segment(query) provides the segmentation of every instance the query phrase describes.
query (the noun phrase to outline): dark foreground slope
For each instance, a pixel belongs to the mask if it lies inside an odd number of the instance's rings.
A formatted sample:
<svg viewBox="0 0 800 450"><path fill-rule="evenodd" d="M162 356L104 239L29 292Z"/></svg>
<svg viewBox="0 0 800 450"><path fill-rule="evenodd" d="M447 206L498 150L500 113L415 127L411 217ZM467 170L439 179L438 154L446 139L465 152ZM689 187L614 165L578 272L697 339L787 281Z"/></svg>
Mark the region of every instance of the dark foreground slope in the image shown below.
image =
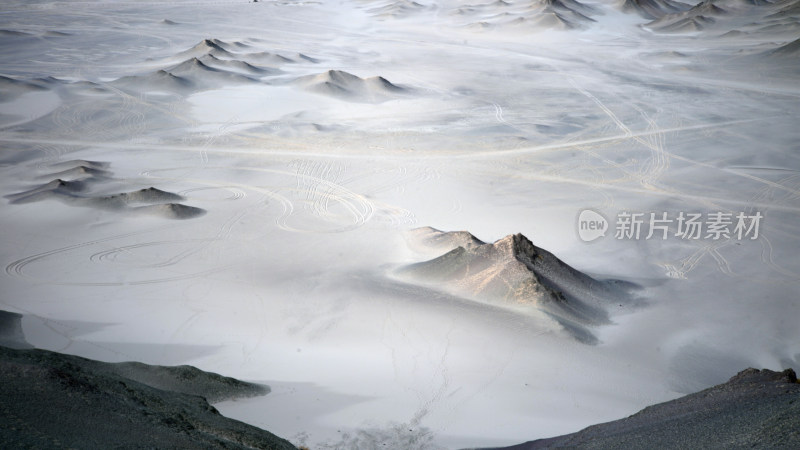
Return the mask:
<svg viewBox="0 0 800 450"><path fill-rule="evenodd" d="M793 370L778 372L750 368L741 372L725 383L675 400L651 406L627 418L589 427L576 433L547 439L541 439L510 447L504 450L526 450L560 448L601 449L652 449L663 448L722 449L743 448L800 449L800 385Z"/></svg>
<svg viewBox="0 0 800 450"><path fill-rule="evenodd" d="M38 349L14 349L0 346L0 448L221 448L296 449L292 444L268 432L221 415L206 401L207 396L219 399L264 394L266 387L212 374L187 366L167 368L140 364L110 364Z"/></svg>

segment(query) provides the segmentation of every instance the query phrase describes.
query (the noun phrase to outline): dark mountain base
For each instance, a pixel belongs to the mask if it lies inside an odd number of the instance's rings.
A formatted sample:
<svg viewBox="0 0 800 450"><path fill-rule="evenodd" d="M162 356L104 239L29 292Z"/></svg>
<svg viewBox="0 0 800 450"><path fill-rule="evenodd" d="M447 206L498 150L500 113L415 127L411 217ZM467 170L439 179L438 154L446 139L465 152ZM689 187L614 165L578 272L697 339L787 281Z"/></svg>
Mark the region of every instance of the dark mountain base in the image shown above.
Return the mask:
<svg viewBox="0 0 800 450"><path fill-rule="evenodd" d="M170 368L135 364L109 364L43 350L0 347L0 448L211 448L252 448L282 450L296 449L292 444L268 432L221 415L207 402L206 397L225 398L266 394L266 387L212 374L187 366Z"/></svg>
<svg viewBox="0 0 800 450"><path fill-rule="evenodd" d="M648 407L628 418L589 427L576 433L547 439L541 439L505 448L505 450L532 450L558 448L603 449L712 448L726 449L742 448L800 449L800 385L792 368L779 372L751 368L741 372L723 384L667 402Z"/></svg>

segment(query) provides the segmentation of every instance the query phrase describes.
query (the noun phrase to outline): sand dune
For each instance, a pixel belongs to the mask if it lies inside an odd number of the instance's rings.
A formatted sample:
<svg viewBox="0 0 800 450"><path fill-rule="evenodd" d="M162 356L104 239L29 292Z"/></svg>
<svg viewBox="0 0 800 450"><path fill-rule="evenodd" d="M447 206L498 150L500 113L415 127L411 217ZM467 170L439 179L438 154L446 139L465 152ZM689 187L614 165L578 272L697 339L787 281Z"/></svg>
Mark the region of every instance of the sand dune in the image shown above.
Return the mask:
<svg viewBox="0 0 800 450"><path fill-rule="evenodd" d="M86 183L83 181L65 181L61 179L57 179L43 185L33 188L29 190L5 196L14 204L20 204L29 203L47 198L49 194L47 193L61 192L70 194L82 191L86 189Z"/></svg>
<svg viewBox="0 0 800 450"><path fill-rule="evenodd" d="M234 83L251 83L259 81L254 78L238 73L210 66L198 58L195 57L167 69L168 72L189 79L197 86L208 87L226 85Z"/></svg>
<svg viewBox="0 0 800 450"><path fill-rule="evenodd" d="M229 51L226 47L228 47L225 42L217 39L205 39L192 47L175 55L176 58L185 59L195 58L206 55L213 54L216 56L223 56L234 57L234 54Z"/></svg>
<svg viewBox="0 0 800 450"><path fill-rule="evenodd" d="M190 92L195 85L193 81L187 78L175 75L165 70L160 70L146 75L128 76L120 78L109 83L123 89L129 89L148 92L159 91L181 93Z"/></svg>
<svg viewBox="0 0 800 450"><path fill-rule="evenodd" d="M253 64L247 60L254 60L260 64L266 63L275 64L289 63L298 61L283 56L267 52L243 53L235 53L230 50L250 49L249 45L237 42L231 43L215 39L205 39L190 49L175 55L179 58L189 57L178 64L171 65L152 73L141 75L124 76L110 83L116 87L144 92L162 91L182 94L186 94L200 90L221 87L228 85L257 82L260 77L282 73L281 69Z"/></svg>
<svg viewBox="0 0 800 450"><path fill-rule="evenodd" d="M64 37L73 36L73 35L74 34L65 32L52 30L47 30L43 35L43 36L48 37L56 37L56 38L60 37Z"/></svg>
<svg viewBox="0 0 800 450"><path fill-rule="evenodd" d="M19 97L27 93L32 92L41 91L45 89L43 86L25 81L0 75L0 102L9 101Z"/></svg>
<svg viewBox="0 0 800 450"><path fill-rule="evenodd" d="M120 194L126 196L128 203L162 203L186 200L183 196L169 192L164 191L153 187L143 189L127 193Z"/></svg>
<svg viewBox="0 0 800 450"><path fill-rule="evenodd" d="M41 176L38 178L56 178L70 181L79 180L83 180L91 178L94 179L102 179L107 178L112 174L104 169L97 168L90 166L82 165L58 172Z"/></svg>
<svg viewBox="0 0 800 450"><path fill-rule="evenodd" d="M757 2L733 0L722 1L704 1L686 10L663 14L643 26L648 29L659 32L672 33L688 32L695 33L712 30L727 38L741 37L753 33L786 37L796 35L800 28L800 16L796 10L798 2L794 1L789 5L778 5L768 2Z"/></svg>
<svg viewBox="0 0 800 450"><path fill-rule="evenodd" d="M485 17L489 14L497 14L514 6L510 3L502 0L497 0L495 1L486 3L476 4L461 5L449 11L449 14L456 16L468 16L481 14Z"/></svg>
<svg viewBox="0 0 800 450"><path fill-rule="evenodd" d="M685 53L676 51L663 51L661 52L656 52L644 55L645 56L651 58L662 60L681 60L686 58L689 56Z"/></svg>
<svg viewBox="0 0 800 450"><path fill-rule="evenodd" d="M175 219L180 220L196 218L202 216L207 212L204 209L176 203L169 203L165 204L162 204L137 207L133 209L136 213L156 216L168 219Z"/></svg>
<svg viewBox="0 0 800 450"><path fill-rule="evenodd" d="M543 0L543 4L551 8L556 11L567 13L569 17L584 21L595 21L589 16L600 14L600 10L594 7L581 3L576 0Z"/></svg>
<svg viewBox="0 0 800 450"><path fill-rule="evenodd" d="M532 441L502 449L509 450L538 450L554 448L582 448L601 449L646 448L797 448L800 444L800 436L797 431L800 414L800 387L794 370L788 368L782 372L749 368L739 373L727 382L671 401L650 406L629 417L615 421L592 426L572 434Z"/></svg>
<svg viewBox="0 0 800 450"><path fill-rule="evenodd" d="M280 70L267 67L260 67L241 60L233 59L221 59L211 53L200 58L199 59L200 61L213 68L225 70L229 70L242 73L246 75L259 76L282 73Z"/></svg>
<svg viewBox="0 0 800 450"><path fill-rule="evenodd" d="M43 77L39 77L29 80L29 82L37 85L44 88L50 88L67 84L84 84L88 82L86 80L74 81L67 81L63 79L57 77L51 76L47 76Z"/></svg>
<svg viewBox="0 0 800 450"><path fill-rule="evenodd" d="M446 290L478 300L514 309L542 312L555 320L576 339L588 343L597 342L589 327L610 323L606 307L613 303L627 303L630 299L620 283L599 281L571 267L550 253L533 245L527 238L520 234L508 236L491 244L486 244L466 232L446 233L430 228L422 228L412 232L411 237L419 244L440 248L458 245L454 249L438 258L404 267L397 274L427 283L444 284Z"/></svg>
<svg viewBox="0 0 800 450"><path fill-rule="evenodd" d="M291 58L280 54L266 51L261 52L256 52L248 54L248 59L254 59L263 62L267 62L273 64L283 64L294 63L298 61Z"/></svg>
<svg viewBox="0 0 800 450"><path fill-rule="evenodd" d="M14 30L0 29L0 36L11 38L16 37L34 37L35 35L31 33L26 32L17 30Z"/></svg>
<svg viewBox="0 0 800 450"><path fill-rule="evenodd" d="M78 203L79 201L72 202L73 199L79 198L69 192L60 191L57 189L42 187L16 194L8 195L5 197L9 199L11 204L19 205L24 204L39 202L52 199L64 201L66 203Z"/></svg>
<svg viewBox="0 0 800 450"><path fill-rule="evenodd" d="M687 11L693 7L688 4L672 0L625 0L621 7L623 11L628 12L636 13L645 18L653 20L671 14Z"/></svg>
<svg viewBox="0 0 800 450"><path fill-rule="evenodd" d="M57 38L69 36L73 35L70 33L54 30L49 30L39 33L35 33L17 30L0 29L0 36L6 38L10 39L23 40L31 38Z"/></svg>
<svg viewBox="0 0 800 450"><path fill-rule="evenodd" d="M295 79L294 84L308 91L335 97L349 101L378 103L389 100L408 91L407 89L393 84L381 76L362 78L341 70L330 70L321 74L305 76Z"/></svg>
<svg viewBox="0 0 800 450"><path fill-rule="evenodd" d="M166 65L154 74L119 78L115 83L122 86L140 89L161 90L186 93L192 91L217 88L231 85L258 82L261 77L283 73L280 69L273 66L290 63L305 62L316 62L316 60L301 54L291 57L267 51L252 51L252 45L237 41L231 42L215 39L205 39L191 48L181 52L170 58L164 59L164 63L177 60L181 62Z"/></svg>
<svg viewBox="0 0 800 450"><path fill-rule="evenodd" d="M427 253L434 252L438 254L452 250L458 247L462 247L469 249L485 244L485 243L466 231L458 231L444 232L431 227L420 227L408 231L406 235L407 243L416 251L420 253Z"/></svg>
<svg viewBox="0 0 800 450"><path fill-rule="evenodd" d="M299 63L319 63L317 59L301 53L267 51L255 49L253 45L237 41L230 42L214 38L202 40L192 47L177 54L169 60L189 60L196 58L206 62L215 60L219 61L226 60L237 61L243 64L264 64L275 65ZM264 70L277 70L271 67L264 68Z"/></svg>
<svg viewBox="0 0 800 450"><path fill-rule="evenodd" d="M106 170L110 165L104 162L81 160L73 160L54 164L52 168L72 167L54 174L45 175L39 178L59 177L51 181L27 190L5 196L11 204L19 205L51 200L56 200L68 205L78 207L86 207L117 211L127 211L139 214L153 215L169 219L187 219L201 216L206 213L203 209L176 203L185 200L183 196L151 187L128 192L110 194L86 193L91 185L99 185L113 180L113 172ZM135 206L142 203L147 206Z"/></svg>
<svg viewBox="0 0 800 450"><path fill-rule="evenodd" d="M727 39L740 39L746 37L760 36L762 39L770 35L780 39L795 35L800 31L800 18L792 6L797 4L796 0L789 6L764 2L744 0L719 0L712 2L708 1L702 2L686 10L664 14L641 26L650 30L665 33L715 33L719 37Z"/></svg>
<svg viewBox="0 0 800 450"><path fill-rule="evenodd" d="M517 5L505 2L497 2L461 7L454 10L453 15L469 16L480 21L469 23L468 28L485 30L490 29L507 29L528 32L532 32L555 29L566 30L579 28L596 21L591 16L601 14L600 9L581 3L576 0L538 0L522 5Z"/></svg>
<svg viewBox="0 0 800 450"><path fill-rule="evenodd" d="M91 196L78 194L79 190L60 180L56 180L43 186L20 193L6 196L12 204L25 204L51 200L56 200L68 205L78 207L87 207L108 210L122 211L127 210L135 213L152 215L170 219L188 219L202 216L206 211L200 208L189 206L173 202L182 200L182 196L154 189L146 189L129 193ZM130 206L137 204L147 204L147 206Z"/></svg>
<svg viewBox="0 0 800 450"><path fill-rule="evenodd" d="M374 16L384 18L390 18L394 19L406 17L412 15L418 14L436 9L436 4L425 5L412 0L391 0L388 2L381 6L369 8L368 12Z"/></svg>
<svg viewBox="0 0 800 450"><path fill-rule="evenodd" d="M781 2L777 4L782 6L778 11L771 15L766 16L767 19L780 18L795 18L795 19L800 17L800 1L796 0L792 1L789 1L784 4ZM759 5L766 4L774 4L765 0L752 0L755 4Z"/></svg>
<svg viewBox="0 0 800 450"><path fill-rule="evenodd" d="M654 27L656 30L663 32L698 32L703 30L710 25L715 24L715 19L703 16L695 16L697 17L683 18L671 23L662 25L660 24Z"/></svg>
<svg viewBox="0 0 800 450"><path fill-rule="evenodd" d="M766 34L774 34L783 35L790 34L797 35L798 32L800 32L800 22L794 21L782 22L756 27L755 32Z"/></svg>
<svg viewBox="0 0 800 450"><path fill-rule="evenodd" d="M579 22L585 20L592 20L583 16L577 15L579 21L571 20L575 17L565 15L565 12L559 12L548 8L531 17L524 17L514 20L512 24L517 25L521 25L529 27L533 30L554 29L566 30L579 28L581 26Z"/></svg>
<svg viewBox="0 0 800 450"><path fill-rule="evenodd" d="M89 197L84 197L88 204L92 204L100 207L105 206L114 208L127 205L144 203L145 204L158 204L171 203L186 200L183 196L151 187L135 191Z"/></svg>
<svg viewBox="0 0 800 450"><path fill-rule="evenodd" d="M27 91L41 90L43 88L41 86L24 81L4 76L0 76L0 86L4 91L16 89Z"/></svg>
<svg viewBox="0 0 800 450"><path fill-rule="evenodd" d="M313 58L305 57L299 54L294 57L286 56L282 54L266 51L256 52L247 54L247 59L253 60L264 63L275 64L290 64L303 61L308 62L316 62Z"/></svg>
<svg viewBox="0 0 800 450"><path fill-rule="evenodd" d="M695 32L703 30L716 22L716 18L727 15L729 12L708 1L704 1L688 10L676 13L666 14L644 26L650 29L663 32Z"/></svg>
<svg viewBox="0 0 800 450"><path fill-rule="evenodd" d="M749 9L743 9L743 13L749 11L751 14L747 16L749 20L745 27L749 30L757 31L762 33L783 34L796 36L800 30L800 1L796 0L789 0L791 1L773 3L764 1L760 2L748 3ZM770 12L762 18L750 17L760 12ZM725 3L721 5L727 9L729 4Z"/></svg>
<svg viewBox="0 0 800 450"><path fill-rule="evenodd" d="M49 200L57 200L68 205L82 207L92 207L104 209L123 209L126 204L124 197L119 195L103 196L91 196L78 194L77 191L69 189L69 186L62 186L63 182L58 180L24 192L6 196L10 201L11 204L25 204L39 202Z"/></svg>
<svg viewBox="0 0 800 450"><path fill-rule="evenodd" d="M230 42L219 39L213 38L215 39L208 39L203 42L204 44L211 45L225 49L229 51L233 51L235 52L244 49L248 49L252 47L250 45L240 41L234 41ZM209 41L208 43L205 41Z"/></svg>
<svg viewBox="0 0 800 450"><path fill-rule="evenodd" d="M57 169L65 169L78 167L82 166L100 170L106 169L110 167L110 163L103 161L99 161L79 159L71 160L58 162L51 164L50 167Z"/></svg>
<svg viewBox="0 0 800 450"><path fill-rule="evenodd" d="M800 55L800 39L797 39L774 50L767 52L767 55L780 58L786 58L797 59Z"/></svg>
<svg viewBox="0 0 800 450"><path fill-rule="evenodd" d="M496 26L491 23L484 21L474 22L466 25L465 28L469 29L472 31L483 31L490 30Z"/></svg>
<svg viewBox="0 0 800 450"><path fill-rule="evenodd" d="M735 30L728 31L720 35L719 37L723 39L736 39L745 37L749 35L750 33L739 30Z"/></svg>

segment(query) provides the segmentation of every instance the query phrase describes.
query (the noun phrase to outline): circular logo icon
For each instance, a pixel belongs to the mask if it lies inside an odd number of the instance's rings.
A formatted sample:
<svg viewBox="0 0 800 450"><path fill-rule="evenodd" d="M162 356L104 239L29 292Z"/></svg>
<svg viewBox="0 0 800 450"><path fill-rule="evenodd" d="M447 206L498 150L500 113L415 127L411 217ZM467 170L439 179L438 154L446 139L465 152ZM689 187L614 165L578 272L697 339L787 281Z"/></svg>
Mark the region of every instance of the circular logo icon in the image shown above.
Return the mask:
<svg viewBox="0 0 800 450"><path fill-rule="evenodd" d="M601 213L591 209L585 209L579 212L577 223L577 230L579 238L585 242L591 242L601 237L604 237L609 226L608 221Z"/></svg>

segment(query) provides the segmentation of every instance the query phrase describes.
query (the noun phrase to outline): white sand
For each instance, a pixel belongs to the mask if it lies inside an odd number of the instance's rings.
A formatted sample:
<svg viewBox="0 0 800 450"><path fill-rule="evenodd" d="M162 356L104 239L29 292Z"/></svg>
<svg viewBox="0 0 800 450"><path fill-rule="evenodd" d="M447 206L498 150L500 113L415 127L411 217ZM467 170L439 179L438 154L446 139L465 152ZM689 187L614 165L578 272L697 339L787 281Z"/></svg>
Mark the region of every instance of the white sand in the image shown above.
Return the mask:
<svg viewBox="0 0 800 450"><path fill-rule="evenodd" d="M362 0L335 2L164 2L8 3L1 17L0 75L36 86L5 83L0 105L0 194L46 193L38 202L0 201L0 307L23 314L26 337L35 346L108 361L137 360L153 364L183 364L273 386L272 395L217 405L222 412L301 443L336 442L362 428L380 428L376 440L432 435L433 443L447 447L509 444L571 432L722 381L747 365L777 370L800 363L798 313L800 180L797 71L794 59L765 54L797 39L796 27L769 28L757 19L781 8L769 7L756 15L744 5L722 7L736 12L695 33L659 33L641 26L650 19L619 12L620 2L585 2L592 10L563 2L596 22L566 17L574 28L554 22L544 3L425 1ZM402 233L416 226L468 231L487 243L518 232L581 271L634 281L647 286L648 307L611 313L612 324L597 328L598 345L588 346L537 326L531 319L386 277L392 266L428 259L408 249ZM588 206L613 219L619 211L763 213L759 240L615 240L612 234L589 245L577 238L575 217ZM59 178L84 183L69 195L101 199L152 187L184 199L160 198L109 209L92 202L54 201L50 183ZM341 71L359 77L336 84L327 71ZM334 83L327 93L308 88L307 81ZM407 437L390 427L392 423L410 425Z"/></svg>

